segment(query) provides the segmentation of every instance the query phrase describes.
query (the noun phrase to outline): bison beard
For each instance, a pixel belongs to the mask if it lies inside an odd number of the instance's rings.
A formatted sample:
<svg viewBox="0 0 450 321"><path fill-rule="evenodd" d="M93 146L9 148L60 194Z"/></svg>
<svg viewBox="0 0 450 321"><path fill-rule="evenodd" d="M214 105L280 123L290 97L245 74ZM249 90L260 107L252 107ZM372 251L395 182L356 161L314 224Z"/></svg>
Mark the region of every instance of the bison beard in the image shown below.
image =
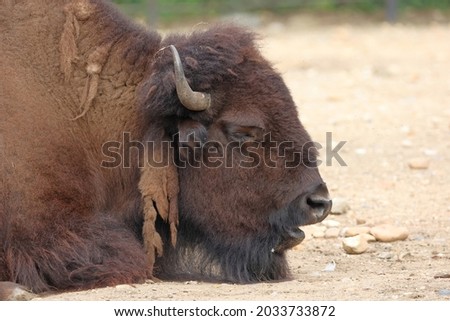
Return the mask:
<svg viewBox="0 0 450 321"><path fill-rule="evenodd" d="M157 263L156 275L163 279L203 280L227 282L245 283L286 279L290 275L285 254L287 250L302 242L305 237L304 233L298 226L312 224L323 219L328 213L331 207L331 202L327 199L328 193L325 184L318 184L293 200L289 205L270 214L270 229L255 235L241 238L223 238L213 233L208 233L201 229L190 219L191 213L184 212L180 219L180 235L176 248L166 246L164 255ZM169 235L167 225L158 220L157 225L162 235ZM167 239L165 243L170 243Z"/></svg>
<svg viewBox="0 0 450 321"><path fill-rule="evenodd" d="M207 236L190 222L180 219L180 228L187 232L180 235L176 248L166 247L165 254L157 263L155 273L160 279L196 280L204 280L214 282L226 282L247 283L261 281L279 280L285 278L289 275L289 271L284 251L277 253L272 249L283 240L281 235L275 231L269 234L262 234L258 236L245 238L240 240L234 239L233 240Z"/></svg>

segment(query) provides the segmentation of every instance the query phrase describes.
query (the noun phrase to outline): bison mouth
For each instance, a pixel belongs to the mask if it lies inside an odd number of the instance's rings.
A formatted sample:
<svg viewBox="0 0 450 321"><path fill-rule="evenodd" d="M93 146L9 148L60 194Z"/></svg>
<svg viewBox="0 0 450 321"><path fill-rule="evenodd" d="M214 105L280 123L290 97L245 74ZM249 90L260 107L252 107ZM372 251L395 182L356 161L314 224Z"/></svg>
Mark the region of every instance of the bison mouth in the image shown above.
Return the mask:
<svg viewBox="0 0 450 321"><path fill-rule="evenodd" d="M281 241L275 247L271 249L271 252L277 254L281 254L285 252L287 250L301 243L305 238L305 234L303 230L302 230L298 227L293 227L286 229L282 235L281 236Z"/></svg>
<svg viewBox="0 0 450 321"><path fill-rule="evenodd" d="M332 203L329 197L327 187L322 183L317 185L310 191L305 192L296 198L286 207L273 214L270 218L270 223L274 232L279 235L279 242L272 248L271 252L280 254L289 249L299 244L305 239L305 235L304 231L300 229L300 226L311 225L319 222L326 218L331 209Z"/></svg>

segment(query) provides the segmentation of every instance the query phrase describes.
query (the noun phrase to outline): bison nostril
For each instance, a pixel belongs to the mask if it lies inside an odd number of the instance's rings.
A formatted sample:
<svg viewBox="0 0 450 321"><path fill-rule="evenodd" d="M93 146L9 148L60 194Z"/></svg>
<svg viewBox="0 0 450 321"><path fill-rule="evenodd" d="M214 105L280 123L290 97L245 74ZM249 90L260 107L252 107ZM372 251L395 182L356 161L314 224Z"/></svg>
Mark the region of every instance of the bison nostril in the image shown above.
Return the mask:
<svg viewBox="0 0 450 321"><path fill-rule="evenodd" d="M307 198L307 203L310 207L314 209L325 210L326 206L327 208L328 206L331 201L328 199L322 198L318 198L310 196L310 197Z"/></svg>
<svg viewBox="0 0 450 321"><path fill-rule="evenodd" d="M323 220L328 214L329 213L331 209L332 201L327 197L321 195L315 194L310 194L306 199L306 203L312 213L316 218L319 221Z"/></svg>

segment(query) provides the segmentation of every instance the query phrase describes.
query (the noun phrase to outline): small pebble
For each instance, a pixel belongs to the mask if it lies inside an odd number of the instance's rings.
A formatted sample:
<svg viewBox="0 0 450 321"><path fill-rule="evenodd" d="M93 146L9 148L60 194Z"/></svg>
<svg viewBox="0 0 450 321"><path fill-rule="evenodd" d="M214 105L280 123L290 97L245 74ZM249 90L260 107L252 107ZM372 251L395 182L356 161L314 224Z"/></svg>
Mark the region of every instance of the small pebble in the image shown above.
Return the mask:
<svg viewBox="0 0 450 321"><path fill-rule="evenodd" d="M370 230L370 234L371 234L375 237L377 241L384 242L388 242L401 241L407 239L409 233L407 229L403 227L397 227L392 225L386 224L382 224L384 225L379 225L371 228Z"/></svg>
<svg viewBox="0 0 450 321"><path fill-rule="evenodd" d="M377 257L381 259L387 259L385 260L391 259L395 256L394 255L392 252L383 252L379 253Z"/></svg>
<svg viewBox="0 0 450 321"><path fill-rule="evenodd" d="M403 147L407 147L408 148L413 146L413 144L411 140L407 139L403 140L401 144Z"/></svg>
<svg viewBox="0 0 450 321"><path fill-rule="evenodd" d="M369 233L370 229L370 227L364 226L356 226L354 227L350 227L345 230L344 236L347 237L355 236L357 235Z"/></svg>
<svg viewBox="0 0 450 321"><path fill-rule="evenodd" d="M332 205L331 214L335 214L339 215L340 214L344 214L351 209L346 199L337 197L332 199Z"/></svg>
<svg viewBox="0 0 450 321"><path fill-rule="evenodd" d="M324 238L335 238L339 237L340 229L336 227L331 227L333 228L330 228L325 231Z"/></svg>
<svg viewBox="0 0 450 321"><path fill-rule="evenodd" d="M430 164L430 160L428 158L422 157L418 157L416 158L411 159L408 161L408 165L410 169L418 169L416 170L426 169L428 168Z"/></svg>
<svg viewBox="0 0 450 321"><path fill-rule="evenodd" d="M334 272L336 268L336 264L335 261L332 261L326 265L323 271L326 272Z"/></svg>
<svg viewBox="0 0 450 321"><path fill-rule="evenodd" d="M423 151L424 155L429 156L436 156L438 153L438 151L434 149L424 149Z"/></svg>
<svg viewBox="0 0 450 321"><path fill-rule="evenodd" d="M346 253L351 254L360 254L365 252L368 248L368 243L365 238L358 235L356 236L348 237L343 239L342 246Z"/></svg>
<svg viewBox="0 0 450 321"><path fill-rule="evenodd" d="M356 217L355 220L356 220L356 224L359 225L366 224L367 221L366 220L362 218Z"/></svg>
<svg viewBox="0 0 450 321"><path fill-rule="evenodd" d="M114 288L118 290L130 290L134 288L131 285L127 284L118 284L120 285L116 285Z"/></svg>
<svg viewBox="0 0 450 321"><path fill-rule="evenodd" d="M425 240L425 236L421 234L413 234L415 235L411 235L409 238L410 240L415 241L423 241Z"/></svg>
<svg viewBox="0 0 450 321"><path fill-rule="evenodd" d="M340 226L340 223L337 221L329 219L322 221L322 225L323 225L329 228L338 227Z"/></svg>
<svg viewBox="0 0 450 321"><path fill-rule="evenodd" d="M188 285L195 285L199 283L198 281L186 281L185 284Z"/></svg>

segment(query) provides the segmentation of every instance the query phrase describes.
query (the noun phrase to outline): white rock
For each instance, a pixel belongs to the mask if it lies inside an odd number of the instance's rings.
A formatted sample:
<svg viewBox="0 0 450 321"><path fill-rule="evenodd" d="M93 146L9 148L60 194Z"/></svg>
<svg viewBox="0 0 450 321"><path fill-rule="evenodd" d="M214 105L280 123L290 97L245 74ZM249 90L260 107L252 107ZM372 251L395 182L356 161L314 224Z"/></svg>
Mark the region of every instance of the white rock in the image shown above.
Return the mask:
<svg viewBox="0 0 450 321"><path fill-rule="evenodd" d="M424 155L429 156L436 156L438 153L438 151L434 149L424 149L423 151Z"/></svg>
<svg viewBox="0 0 450 321"><path fill-rule="evenodd" d="M335 227L339 227L340 225L340 223L338 221L330 219L327 219L323 221L322 224L323 225L329 228Z"/></svg>
<svg viewBox="0 0 450 321"><path fill-rule="evenodd" d="M337 197L332 199L332 205L331 214L344 214L351 208L346 200L347 199Z"/></svg>
<svg viewBox="0 0 450 321"><path fill-rule="evenodd" d="M370 229L370 227L364 226L353 226L355 227L350 227L345 230L344 236L346 237L350 237L358 235L363 234L369 233Z"/></svg>
<svg viewBox="0 0 450 321"><path fill-rule="evenodd" d="M324 238L335 238L339 237L340 229L336 227L331 227L333 228L330 228L325 231Z"/></svg>
<svg viewBox="0 0 450 321"><path fill-rule="evenodd" d="M186 281L185 284L188 285L195 285L199 283L198 281L194 281L190 280L192 281Z"/></svg>
<svg viewBox="0 0 450 321"><path fill-rule="evenodd" d="M429 159L425 157L418 157L416 158L411 159L408 161L408 165L410 169L426 169L429 167L430 163L430 159Z"/></svg>
<svg viewBox="0 0 450 321"><path fill-rule="evenodd" d="M387 224L382 224L384 225L379 225L371 228L369 233L375 237L377 241L384 242L390 242L399 241L407 239L409 233L407 229L403 227L399 227Z"/></svg>
<svg viewBox="0 0 450 321"><path fill-rule="evenodd" d="M120 285L116 285L114 288L118 290L132 290L133 288L134 287L128 284L118 284Z"/></svg>
<svg viewBox="0 0 450 321"><path fill-rule="evenodd" d="M391 252L382 252L378 254L378 258L383 259L392 259L394 256L395 255Z"/></svg>
<svg viewBox="0 0 450 321"><path fill-rule="evenodd" d="M406 139L402 141L402 146L408 148L413 146L413 144L411 140L407 139Z"/></svg>
<svg viewBox="0 0 450 321"><path fill-rule="evenodd" d="M365 252L368 248L368 243L365 238L360 235L356 235L356 236L344 238L342 244L343 248L347 254L360 254Z"/></svg>
<svg viewBox="0 0 450 321"><path fill-rule="evenodd" d="M335 261L331 261L331 262L327 264L323 270L325 272L334 272L336 268L336 264Z"/></svg>

